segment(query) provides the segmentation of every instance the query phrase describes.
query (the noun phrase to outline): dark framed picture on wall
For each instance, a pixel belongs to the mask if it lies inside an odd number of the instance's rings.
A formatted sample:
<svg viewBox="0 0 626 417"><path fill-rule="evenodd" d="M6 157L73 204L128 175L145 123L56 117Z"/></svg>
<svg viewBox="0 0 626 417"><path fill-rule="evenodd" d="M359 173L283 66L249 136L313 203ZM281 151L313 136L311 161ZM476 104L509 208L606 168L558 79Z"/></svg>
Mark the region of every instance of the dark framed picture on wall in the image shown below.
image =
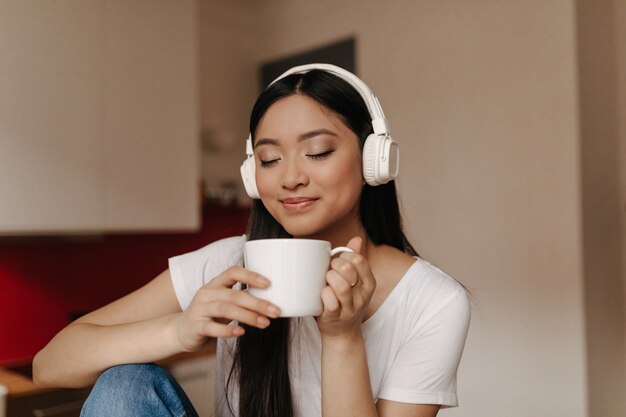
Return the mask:
<svg viewBox="0 0 626 417"><path fill-rule="evenodd" d="M355 64L355 46L356 42L355 38L351 37L312 49L262 64L260 68L260 83L261 89L265 88L271 82L287 70L295 66L313 63L326 63L336 65L357 75Z"/></svg>

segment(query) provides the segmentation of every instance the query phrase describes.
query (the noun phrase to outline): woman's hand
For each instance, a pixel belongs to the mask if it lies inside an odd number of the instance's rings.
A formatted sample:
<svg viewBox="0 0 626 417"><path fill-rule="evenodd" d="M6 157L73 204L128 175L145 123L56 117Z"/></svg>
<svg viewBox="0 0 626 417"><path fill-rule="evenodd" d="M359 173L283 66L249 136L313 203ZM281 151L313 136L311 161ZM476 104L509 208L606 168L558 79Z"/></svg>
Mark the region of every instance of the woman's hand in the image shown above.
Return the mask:
<svg viewBox="0 0 626 417"><path fill-rule="evenodd" d="M323 338L332 339L359 335L365 311L368 306L376 286L376 282L366 258L360 254L363 240L359 237L353 237L346 246L354 250L354 253L345 252L331 261L330 269L326 274L326 280L328 284L322 291L322 299L324 307L322 315L317 318L317 323Z"/></svg>
<svg viewBox="0 0 626 417"><path fill-rule="evenodd" d="M195 351L202 347L208 337L236 337L244 334L244 329L237 325L230 325L232 320L262 329L268 327L270 323L269 317L274 318L279 316L280 312L279 308L266 301L250 295L246 292L232 289L237 282L245 284L249 287L264 288L270 284L269 280L254 272L249 271L241 267L231 267L216 277L210 282L197 291L188 309L180 314L176 322L176 333L177 339L183 351Z"/></svg>

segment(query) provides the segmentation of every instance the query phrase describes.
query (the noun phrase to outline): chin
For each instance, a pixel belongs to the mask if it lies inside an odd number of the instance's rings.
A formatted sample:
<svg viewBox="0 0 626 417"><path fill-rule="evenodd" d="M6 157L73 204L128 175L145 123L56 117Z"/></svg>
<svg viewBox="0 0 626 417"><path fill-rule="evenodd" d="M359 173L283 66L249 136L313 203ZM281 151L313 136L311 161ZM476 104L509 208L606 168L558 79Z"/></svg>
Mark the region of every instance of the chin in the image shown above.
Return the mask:
<svg viewBox="0 0 626 417"><path fill-rule="evenodd" d="M284 225L285 230L291 235L295 238L312 238L319 233L319 229L310 227L310 225L306 226L294 226Z"/></svg>
<svg viewBox="0 0 626 417"><path fill-rule="evenodd" d="M320 224L314 220L303 218L297 219L283 219L284 221L280 222L285 230L294 237L299 238L308 238L306 237L314 238L314 236L319 235L327 226L327 224Z"/></svg>

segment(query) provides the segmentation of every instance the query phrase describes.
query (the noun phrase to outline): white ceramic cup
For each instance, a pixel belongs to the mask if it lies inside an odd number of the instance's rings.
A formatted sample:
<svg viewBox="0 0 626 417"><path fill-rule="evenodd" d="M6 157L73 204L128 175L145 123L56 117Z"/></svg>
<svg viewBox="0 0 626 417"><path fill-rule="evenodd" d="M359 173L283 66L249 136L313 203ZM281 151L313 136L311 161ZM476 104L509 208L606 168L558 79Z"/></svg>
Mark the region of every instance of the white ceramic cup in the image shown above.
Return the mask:
<svg viewBox="0 0 626 417"><path fill-rule="evenodd" d="M269 279L271 283L269 287L263 289L255 288L249 288L249 294L269 301L281 309L281 317L319 316L323 310L321 292L326 284L325 275L329 268L331 257L342 252L353 252L351 248L343 247L331 248L330 242L321 240L303 239L288 239L263 239L246 242L244 246L244 261L246 269L256 272Z"/></svg>

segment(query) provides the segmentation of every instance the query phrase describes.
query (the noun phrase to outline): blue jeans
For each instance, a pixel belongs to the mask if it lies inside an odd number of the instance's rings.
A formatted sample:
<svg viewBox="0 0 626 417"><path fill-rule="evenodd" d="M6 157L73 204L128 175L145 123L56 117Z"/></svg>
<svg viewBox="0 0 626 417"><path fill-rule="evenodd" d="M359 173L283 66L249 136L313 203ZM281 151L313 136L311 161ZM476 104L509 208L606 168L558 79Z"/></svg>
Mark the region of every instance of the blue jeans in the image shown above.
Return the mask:
<svg viewBox="0 0 626 417"><path fill-rule="evenodd" d="M183 417L194 417L198 416L190 401L180 386L166 370L154 364L130 364L111 367L102 373L82 408L81 417L158 417L162 416Z"/></svg>

